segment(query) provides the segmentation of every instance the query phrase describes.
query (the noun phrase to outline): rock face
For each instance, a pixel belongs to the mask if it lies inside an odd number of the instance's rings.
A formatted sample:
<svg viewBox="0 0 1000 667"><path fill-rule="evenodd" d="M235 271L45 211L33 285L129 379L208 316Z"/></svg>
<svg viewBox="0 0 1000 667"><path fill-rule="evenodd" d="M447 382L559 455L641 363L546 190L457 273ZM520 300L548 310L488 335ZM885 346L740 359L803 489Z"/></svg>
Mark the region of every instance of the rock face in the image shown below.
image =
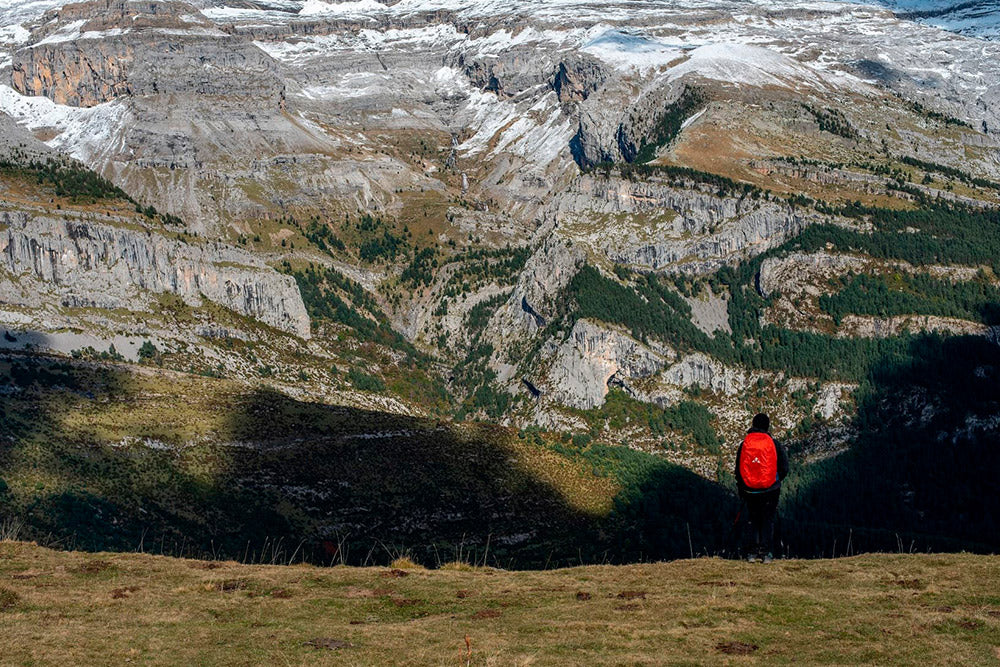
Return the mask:
<svg viewBox="0 0 1000 667"><path fill-rule="evenodd" d="M33 42L15 52L12 58L11 83L16 90L25 95L47 97L59 104L82 107L93 106L122 96L185 95L221 97L257 108L278 108L284 100L284 86L273 60L246 39L222 32L190 5L178 2L152 2L148 0L103 0L66 6L54 14L44 29L35 33Z"/></svg>
<svg viewBox="0 0 1000 667"><path fill-rule="evenodd" d="M644 267L658 271L704 273L772 248L811 224L824 221L822 216L784 203L748 197L738 198L664 182L636 182L614 177L581 176L555 204L552 215L559 224L560 233L586 243L613 262Z"/></svg>
<svg viewBox="0 0 1000 667"><path fill-rule="evenodd" d="M553 85L561 103L582 102L603 85L610 75L606 67L596 59L576 54L572 54L559 63Z"/></svg>
<svg viewBox="0 0 1000 667"><path fill-rule="evenodd" d="M310 321L293 278L276 273L247 252L218 244L194 245L172 240L152 231L119 227L67 216L59 218L6 211L0 218L0 254L4 300L28 306L44 306L55 295L64 306L136 309L144 305L143 292L180 295L189 305L200 305L202 298L305 339L310 335Z"/></svg>
<svg viewBox="0 0 1000 667"><path fill-rule="evenodd" d="M844 317L836 333L839 337L850 338L886 338L907 333L928 332L936 332L946 335L988 335L992 327L979 323L957 318L920 315L911 315L881 318L849 315Z"/></svg>
<svg viewBox="0 0 1000 667"><path fill-rule="evenodd" d="M544 327L548 319L558 309L555 301L579 270L585 259L583 250L564 240L550 238L527 262L511 295L491 321L488 332L497 342L507 346L511 341L533 335Z"/></svg>
<svg viewBox="0 0 1000 667"><path fill-rule="evenodd" d="M726 366L704 354L696 353L687 355L665 370L662 379L665 383L683 388L688 388L696 386L718 393L732 395L737 393L745 388L747 381L747 375L743 372Z"/></svg>
<svg viewBox="0 0 1000 667"><path fill-rule="evenodd" d="M668 351L658 352L622 333L581 319L575 325L569 337L559 349L548 378L549 396L554 400L565 405L581 409L592 409L603 404L608 388L609 381L619 374L631 381L652 376L661 370L667 362Z"/></svg>
<svg viewBox="0 0 1000 667"><path fill-rule="evenodd" d="M505 98L513 97L535 86L551 84L553 78L552 74L556 67L550 58L542 56L533 48L512 48L503 50L500 54L490 54L485 57L476 56L467 58L464 54L457 57L457 65L461 67L473 86Z"/></svg>

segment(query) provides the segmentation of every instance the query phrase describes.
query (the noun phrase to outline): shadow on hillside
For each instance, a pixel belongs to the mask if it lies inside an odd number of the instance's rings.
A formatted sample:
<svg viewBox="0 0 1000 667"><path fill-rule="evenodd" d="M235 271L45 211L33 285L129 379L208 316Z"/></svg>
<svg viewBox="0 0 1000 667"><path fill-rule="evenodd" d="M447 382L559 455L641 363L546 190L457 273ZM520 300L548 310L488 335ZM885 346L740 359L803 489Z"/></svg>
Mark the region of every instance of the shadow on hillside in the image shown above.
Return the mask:
<svg viewBox="0 0 1000 667"><path fill-rule="evenodd" d="M127 550L268 562L383 563L404 552L429 566L458 559L510 567L550 567L582 563L654 560L732 552L734 501L729 491L684 469L618 446L559 453L493 425L453 425L374 411L307 403L266 388L248 392L232 384L183 376L153 376L142 370L0 351L0 519L21 521L23 537L58 546L90 550ZM873 373L858 406L859 441L845 454L794 471L783 491L783 536L787 555L826 556L874 550L1000 550L1000 448L1000 356L995 345L981 338L926 338L915 339L907 359L884 363ZM608 512L610 485L603 475L613 478L618 488Z"/></svg>
<svg viewBox="0 0 1000 667"><path fill-rule="evenodd" d="M860 398L856 424L861 435L848 452L796 472L784 490L784 536L791 553L810 557L864 551L968 550L982 552L1000 552L1000 348L983 337L942 338L930 335L914 339L907 359L892 360L873 370Z"/></svg>
<svg viewBox="0 0 1000 667"><path fill-rule="evenodd" d="M458 426L380 412L302 402L266 388L235 396L203 397L144 386L141 377L117 367L0 353L0 412L6 432L0 455L0 513L23 522L25 537L58 546L89 550L142 550L171 554L271 562L382 563L403 552L428 565L460 559L512 568L671 558L719 551L719 506L728 506L730 496L720 487L676 466L635 467L629 462L612 462L626 481L610 512L595 510L595 497L608 494L609 484L592 474L594 461L571 460L522 441L508 430L488 425ZM171 441L172 423L181 429L202 410L220 412L208 438Z"/></svg>

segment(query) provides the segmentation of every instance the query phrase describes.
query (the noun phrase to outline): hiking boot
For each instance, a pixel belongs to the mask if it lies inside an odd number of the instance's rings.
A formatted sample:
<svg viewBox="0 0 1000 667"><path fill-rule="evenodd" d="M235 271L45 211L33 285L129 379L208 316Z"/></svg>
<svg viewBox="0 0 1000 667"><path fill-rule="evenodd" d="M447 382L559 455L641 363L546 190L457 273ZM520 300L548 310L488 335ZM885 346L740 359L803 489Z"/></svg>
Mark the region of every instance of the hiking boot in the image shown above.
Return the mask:
<svg viewBox="0 0 1000 667"><path fill-rule="evenodd" d="M769 563L773 562L773 557L771 553L768 553L763 557L762 562L766 564Z"/></svg>

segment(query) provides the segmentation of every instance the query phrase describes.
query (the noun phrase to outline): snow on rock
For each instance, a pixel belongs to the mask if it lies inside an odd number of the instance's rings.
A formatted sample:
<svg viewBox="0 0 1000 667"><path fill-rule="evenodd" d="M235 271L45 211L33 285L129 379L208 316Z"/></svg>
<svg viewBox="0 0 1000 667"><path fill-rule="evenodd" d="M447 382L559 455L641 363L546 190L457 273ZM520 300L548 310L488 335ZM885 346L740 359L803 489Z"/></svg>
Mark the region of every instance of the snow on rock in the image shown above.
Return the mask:
<svg viewBox="0 0 1000 667"><path fill-rule="evenodd" d="M664 66L683 57L684 47L678 44L669 44L650 38L639 33L616 30L606 30L584 44L580 50L596 57L619 69L628 70L632 69L642 72Z"/></svg>
<svg viewBox="0 0 1000 667"><path fill-rule="evenodd" d="M387 6L374 0L358 0L343 2L325 2L321 0L306 0L299 12L299 16L326 15L339 15L368 14L374 12L384 12Z"/></svg>
<svg viewBox="0 0 1000 667"><path fill-rule="evenodd" d="M75 107L57 104L47 98L22 96L9 86L0 84L0 111L8 114L29 130L33 131L46 129L55 131L57 135L45 142L51 147L63 150L75 158L87 162L100 154L108 154L117 146L122 128L127 123L128 111L123 103L114 101L87 108Z"/></svg>
<svg viewBox="0 0 1000 667"><path fill-rule="evenodd" d="M734 43L719 43L702 46L689 52L687 60L671 68L669 74L670 79L676 79L692 72L707 78L738 85L743 84L758 86L775 85L784 86L802 83L817 85L822 83L814 71L794 59L767 48Z"/></svg>

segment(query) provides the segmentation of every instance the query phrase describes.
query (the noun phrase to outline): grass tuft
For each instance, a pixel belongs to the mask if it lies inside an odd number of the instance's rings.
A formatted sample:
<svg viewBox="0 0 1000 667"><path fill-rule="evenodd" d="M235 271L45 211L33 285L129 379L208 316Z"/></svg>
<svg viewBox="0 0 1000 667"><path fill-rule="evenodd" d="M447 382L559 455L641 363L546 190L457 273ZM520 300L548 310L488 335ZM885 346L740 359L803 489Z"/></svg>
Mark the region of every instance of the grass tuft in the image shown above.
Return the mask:
<svg viewBox="0 0 1000 667"><path fill-rule="evenodd" d="M401 570L424 569L422 566L415 562L410 557L402 556L395 559L390 563L390 567L394 570Z"/></svg>
<svg viewBox="0 0 1000 667"><path fill-rule="evenodd" d="M12 609L18 605L21 599L20 595L16 592L7 588L0 588L0 611L7 611Z"/></svg>

